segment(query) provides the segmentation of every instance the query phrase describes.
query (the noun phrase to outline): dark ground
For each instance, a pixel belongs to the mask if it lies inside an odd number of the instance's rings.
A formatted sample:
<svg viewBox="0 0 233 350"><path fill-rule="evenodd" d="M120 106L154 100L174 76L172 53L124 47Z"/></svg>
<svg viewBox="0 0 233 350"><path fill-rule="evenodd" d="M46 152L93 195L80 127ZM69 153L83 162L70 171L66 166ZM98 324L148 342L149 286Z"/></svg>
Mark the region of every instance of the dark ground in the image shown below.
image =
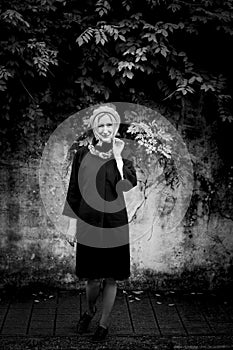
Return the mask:
<svg viewBox="0 0 233 350"><path fill-rule="evenodd" d="M76 333L76 325L81 313L85 308L85 295L83 290L64 290L41 288L21 289L14 292L7 290L1 290L0 313L0 350L43 349L50 350L61 349L65 350L72 349L153 349L165 350L180 349L233 349L233 297L230 293L218 292L175 292L171 291L163 292L152 290L137 291L118 289L116 302L112 314L108 338L104 343L92 343L91 338L100 317L102 295L100 295L97 305L98 310L90 327L90 332L79 337Z"/></svg>

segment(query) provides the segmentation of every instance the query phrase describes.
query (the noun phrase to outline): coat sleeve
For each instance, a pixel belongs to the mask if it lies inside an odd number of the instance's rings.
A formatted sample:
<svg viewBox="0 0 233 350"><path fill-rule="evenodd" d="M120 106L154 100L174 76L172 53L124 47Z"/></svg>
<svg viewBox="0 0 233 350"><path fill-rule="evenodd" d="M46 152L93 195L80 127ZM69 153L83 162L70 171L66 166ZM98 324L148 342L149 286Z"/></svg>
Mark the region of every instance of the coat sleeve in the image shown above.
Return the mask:
<svg viewBox="0 0 233 350"><path fill-rule="evenodd" d="M137 186L137 178L135 169L131 160L123 158L123 179L121 179L120 174L119 172L119 179L120 179L117 185L121 191L126 192L133 188L133 187Z"/></svg>
<svg viewBox="0 0 233 350"><path fill-rule="evenodd" d="M78 173L80 165L80 153L81 152L77 151L74 156L72 164L71 172L70 177L68 189L62 213L62 215L77 219L77 213L79 206L81 198L81 195L78 182Z"/></svg>

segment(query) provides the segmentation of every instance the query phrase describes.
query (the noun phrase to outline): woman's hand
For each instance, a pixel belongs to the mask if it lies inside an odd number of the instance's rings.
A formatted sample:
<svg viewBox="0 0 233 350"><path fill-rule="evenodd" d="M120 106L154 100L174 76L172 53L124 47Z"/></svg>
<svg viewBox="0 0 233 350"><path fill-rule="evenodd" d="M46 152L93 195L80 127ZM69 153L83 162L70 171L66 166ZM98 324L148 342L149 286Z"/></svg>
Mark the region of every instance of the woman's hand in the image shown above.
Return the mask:
<svg viewBox="0 0 233 350"><path fill-rule="evenodd" d="M77 241L76 236L76 230L77 220L75 219L70 219L69 225L66 235L66 240L73 248L75 243Z"/></svg>
<svg viewBox="0 0 233 350"><path fill-rule="evenodd" d="M124 147L124 143L125 144L123 140L116 138L114 138L113 143L113 154L115 158L117 165L117 167L120 173L121 179L123 179L123 161L121 155L121 153Z"/></svg>
<svg viewBox="0 0 233 350"><path fill-rule="evenodd" d="M113 154L115 158L119 158L121 157L121 153L123 149L125 144L124 141L118 138L114 138L113 141Z"/></svg>
<svg viewBox="0 0 233 350"><path fill-rule="evenodd" d="M66 241L73 247L74 247L76 240L77 242L76 238L72 237L68 237L67 239L66 237Z"/></svg>

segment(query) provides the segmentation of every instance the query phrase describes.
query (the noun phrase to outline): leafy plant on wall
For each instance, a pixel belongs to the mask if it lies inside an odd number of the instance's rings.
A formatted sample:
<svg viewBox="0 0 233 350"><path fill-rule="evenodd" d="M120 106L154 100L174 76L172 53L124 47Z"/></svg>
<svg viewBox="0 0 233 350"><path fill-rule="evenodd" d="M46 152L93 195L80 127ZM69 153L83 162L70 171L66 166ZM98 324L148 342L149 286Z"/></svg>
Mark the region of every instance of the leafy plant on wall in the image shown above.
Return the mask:
<svg viewBox="0 0 233 350"><path fill-rule="evenodd" d="M230 80L231 57L224 52L232 41L232 1L201 0L197 3L191 0L182 2L178 0L171 2L166 0L158 1L146 0L139 2L106 0L79 2L68 0L27 0L23 2L16 0L8 1L2 0L0 6L0 33L1 52L0 56L1 132L2 147L14 147L14 142L9 141L13 134L18 136L17 149L25 150L24 144L33 134L37 133L39 139L44 140L50 131L68 115L92 104L109 101L125 101L143 104L156 103L163 115L172 114L177 115L177 124L181 129L187 115L187 103L192 102L197 109L201 104L208 114L209 101L215 106L215 114L212 118L219 118L228 124L232 119ZM27 150L38 156L43 144L35 139ZM209 39L213 35L215 39L212 45ZM217 56L216 60L212 59L211 53Z"/></svg>

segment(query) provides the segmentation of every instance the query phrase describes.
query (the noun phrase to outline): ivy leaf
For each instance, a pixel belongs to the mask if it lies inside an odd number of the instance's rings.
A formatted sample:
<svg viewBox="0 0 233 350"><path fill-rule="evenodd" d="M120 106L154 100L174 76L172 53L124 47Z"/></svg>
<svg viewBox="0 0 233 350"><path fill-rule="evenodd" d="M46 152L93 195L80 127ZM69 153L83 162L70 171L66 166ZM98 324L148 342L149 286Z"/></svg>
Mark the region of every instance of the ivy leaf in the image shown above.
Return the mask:
<svg viewBox="0 0 233 350"><path fill-rule="evenodd" d="M126 42L126 40L125 36L121 35L119 35L119 37L122 41Z"/></svg>
<svg viewBox="0 0 233 350"><path fill-rule="evenodd" d="M76 40L77 43L78 41L78 45L81 46L83 45L84 41L82 37L83 36L79 36Z"/></svg>

